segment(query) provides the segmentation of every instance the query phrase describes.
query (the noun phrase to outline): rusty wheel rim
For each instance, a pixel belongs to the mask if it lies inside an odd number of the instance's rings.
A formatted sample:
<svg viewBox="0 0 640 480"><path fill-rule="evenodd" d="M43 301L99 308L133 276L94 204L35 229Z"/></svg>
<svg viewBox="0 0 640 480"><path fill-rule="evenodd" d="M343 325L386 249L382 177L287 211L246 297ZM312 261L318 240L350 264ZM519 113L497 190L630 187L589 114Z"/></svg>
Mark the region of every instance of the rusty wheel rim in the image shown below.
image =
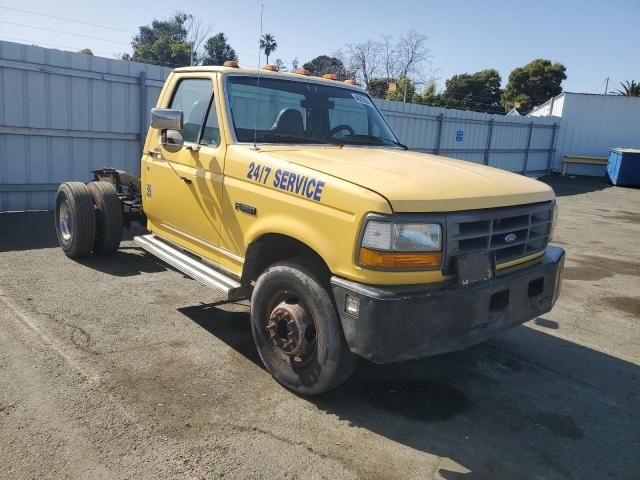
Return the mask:
<svg viewBox="0 0 640 480"><path fill-rule="evenodd" d="M306 364L316 355L317 333L314 320L309 310L299 296L292 292L284 291L274 297L270 305L264 328L266 335L271 347L282 360L290 362L293 366L301 366Z"/></svg>

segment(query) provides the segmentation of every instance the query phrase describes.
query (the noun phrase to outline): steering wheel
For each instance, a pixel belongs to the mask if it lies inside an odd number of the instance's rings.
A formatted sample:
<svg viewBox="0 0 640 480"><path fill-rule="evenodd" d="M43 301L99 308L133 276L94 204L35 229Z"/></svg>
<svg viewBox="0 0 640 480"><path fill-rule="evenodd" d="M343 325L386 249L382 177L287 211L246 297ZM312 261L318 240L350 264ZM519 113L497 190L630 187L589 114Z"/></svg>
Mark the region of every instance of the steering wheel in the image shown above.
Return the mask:
<svg viewBox="0 0 640 480"><path fill-rule="evenodd" d="M346 124L341 124L331 129L329 133L329 138L334 137L336 133L343 130L347 131L351 136L355 136L355 132L352 127Z"/></svg>

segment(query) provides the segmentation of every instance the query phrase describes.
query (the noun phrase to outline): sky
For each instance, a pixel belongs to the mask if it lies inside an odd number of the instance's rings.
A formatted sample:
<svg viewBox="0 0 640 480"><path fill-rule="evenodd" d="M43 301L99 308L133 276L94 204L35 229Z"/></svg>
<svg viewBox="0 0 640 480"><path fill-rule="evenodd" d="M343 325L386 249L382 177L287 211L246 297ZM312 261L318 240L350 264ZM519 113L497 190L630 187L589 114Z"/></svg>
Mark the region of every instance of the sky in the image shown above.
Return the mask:
<svg viewBox="0 0 640 480"><path fill-rule="evenodd" d="M178 8L194 15L212 26L213 32L224 32L244 65L257 65L261 4L264 5L263 31L276 37L278 48L270 59L281 58L288 66L294 57L302 63L318 55L332 53L350 43L358 43L390 33L395 39L412 29L428 36L432 58L430 67L442 88L445 80L455 74L473 72L492 67L499 71L505 84L512 69L537 58L545 58L566 65L567 80L562 85L566 91L603 93L607 76L610 90L626 79L640 81L640 0L594 0L481 1L391 0L324 0L317 2L298 0L193 0L180 2L159 0L141 2L118 0L23 0L19 2L0 0L0 39L68 50L91 48L96 55L108 57L131 51L130 42L139 25L150 23L153 18L168 18ZM57 19L50 16L67 18L74 21Z"/></svg>

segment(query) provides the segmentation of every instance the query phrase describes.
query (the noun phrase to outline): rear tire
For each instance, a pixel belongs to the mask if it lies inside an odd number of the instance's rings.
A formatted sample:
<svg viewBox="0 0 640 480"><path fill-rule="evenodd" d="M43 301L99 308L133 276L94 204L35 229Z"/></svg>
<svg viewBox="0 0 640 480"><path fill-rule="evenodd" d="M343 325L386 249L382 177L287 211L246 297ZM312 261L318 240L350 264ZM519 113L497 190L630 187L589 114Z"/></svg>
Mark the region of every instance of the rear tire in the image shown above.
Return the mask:
<svg viewBox="0 0 640 480"><path fill-rule="evenodd" d="M321 281L308 269L296 262L282 262L270 266L257 280L251 299L251 320L253 337L260 356L267 369L280 384L297 393L307 395L318 395L338 386L350 377L357 365L358 357L350 352L343 333L340 320L328 285Z"/></svg>
<svg viewBox="0 0 640 480"><path fill-rule="evenodd" d="M112 253L118 249L121 240L123 224L123 217L122 206L115 187L112 183L99 181L89 182L87 187L95 206L96 218L96 233L93 248L93 252L97 255L106 255Z"/></svg>
<svg viewBox="0 0 640 480"><path fill-rule="evenodd" d="M56 194L55 211L55 224L56 232L61 248L69 258L78 258L88 255L93 248L96 230L96 218L93 201L86 185L81 182L65 182L60 185Z"/></svg>

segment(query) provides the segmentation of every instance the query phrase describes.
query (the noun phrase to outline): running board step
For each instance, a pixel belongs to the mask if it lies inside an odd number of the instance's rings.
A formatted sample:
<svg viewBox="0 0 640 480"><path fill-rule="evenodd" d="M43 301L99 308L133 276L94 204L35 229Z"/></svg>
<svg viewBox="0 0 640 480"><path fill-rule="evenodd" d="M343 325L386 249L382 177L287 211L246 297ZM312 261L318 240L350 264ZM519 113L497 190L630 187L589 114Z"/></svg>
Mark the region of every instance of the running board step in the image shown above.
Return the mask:
<svg viewBox="0 0 640 480"><path fill-rule="evenodd" d="M243 289L240 283L213 268L202 261L187 254L182 250L164 241L159 237L153 234L146 234L148 235L135 236L133 240L136 245L167 263L186 275L198 281L204 285L214 290L220 295L229 300L243 297Z"/></svg>

